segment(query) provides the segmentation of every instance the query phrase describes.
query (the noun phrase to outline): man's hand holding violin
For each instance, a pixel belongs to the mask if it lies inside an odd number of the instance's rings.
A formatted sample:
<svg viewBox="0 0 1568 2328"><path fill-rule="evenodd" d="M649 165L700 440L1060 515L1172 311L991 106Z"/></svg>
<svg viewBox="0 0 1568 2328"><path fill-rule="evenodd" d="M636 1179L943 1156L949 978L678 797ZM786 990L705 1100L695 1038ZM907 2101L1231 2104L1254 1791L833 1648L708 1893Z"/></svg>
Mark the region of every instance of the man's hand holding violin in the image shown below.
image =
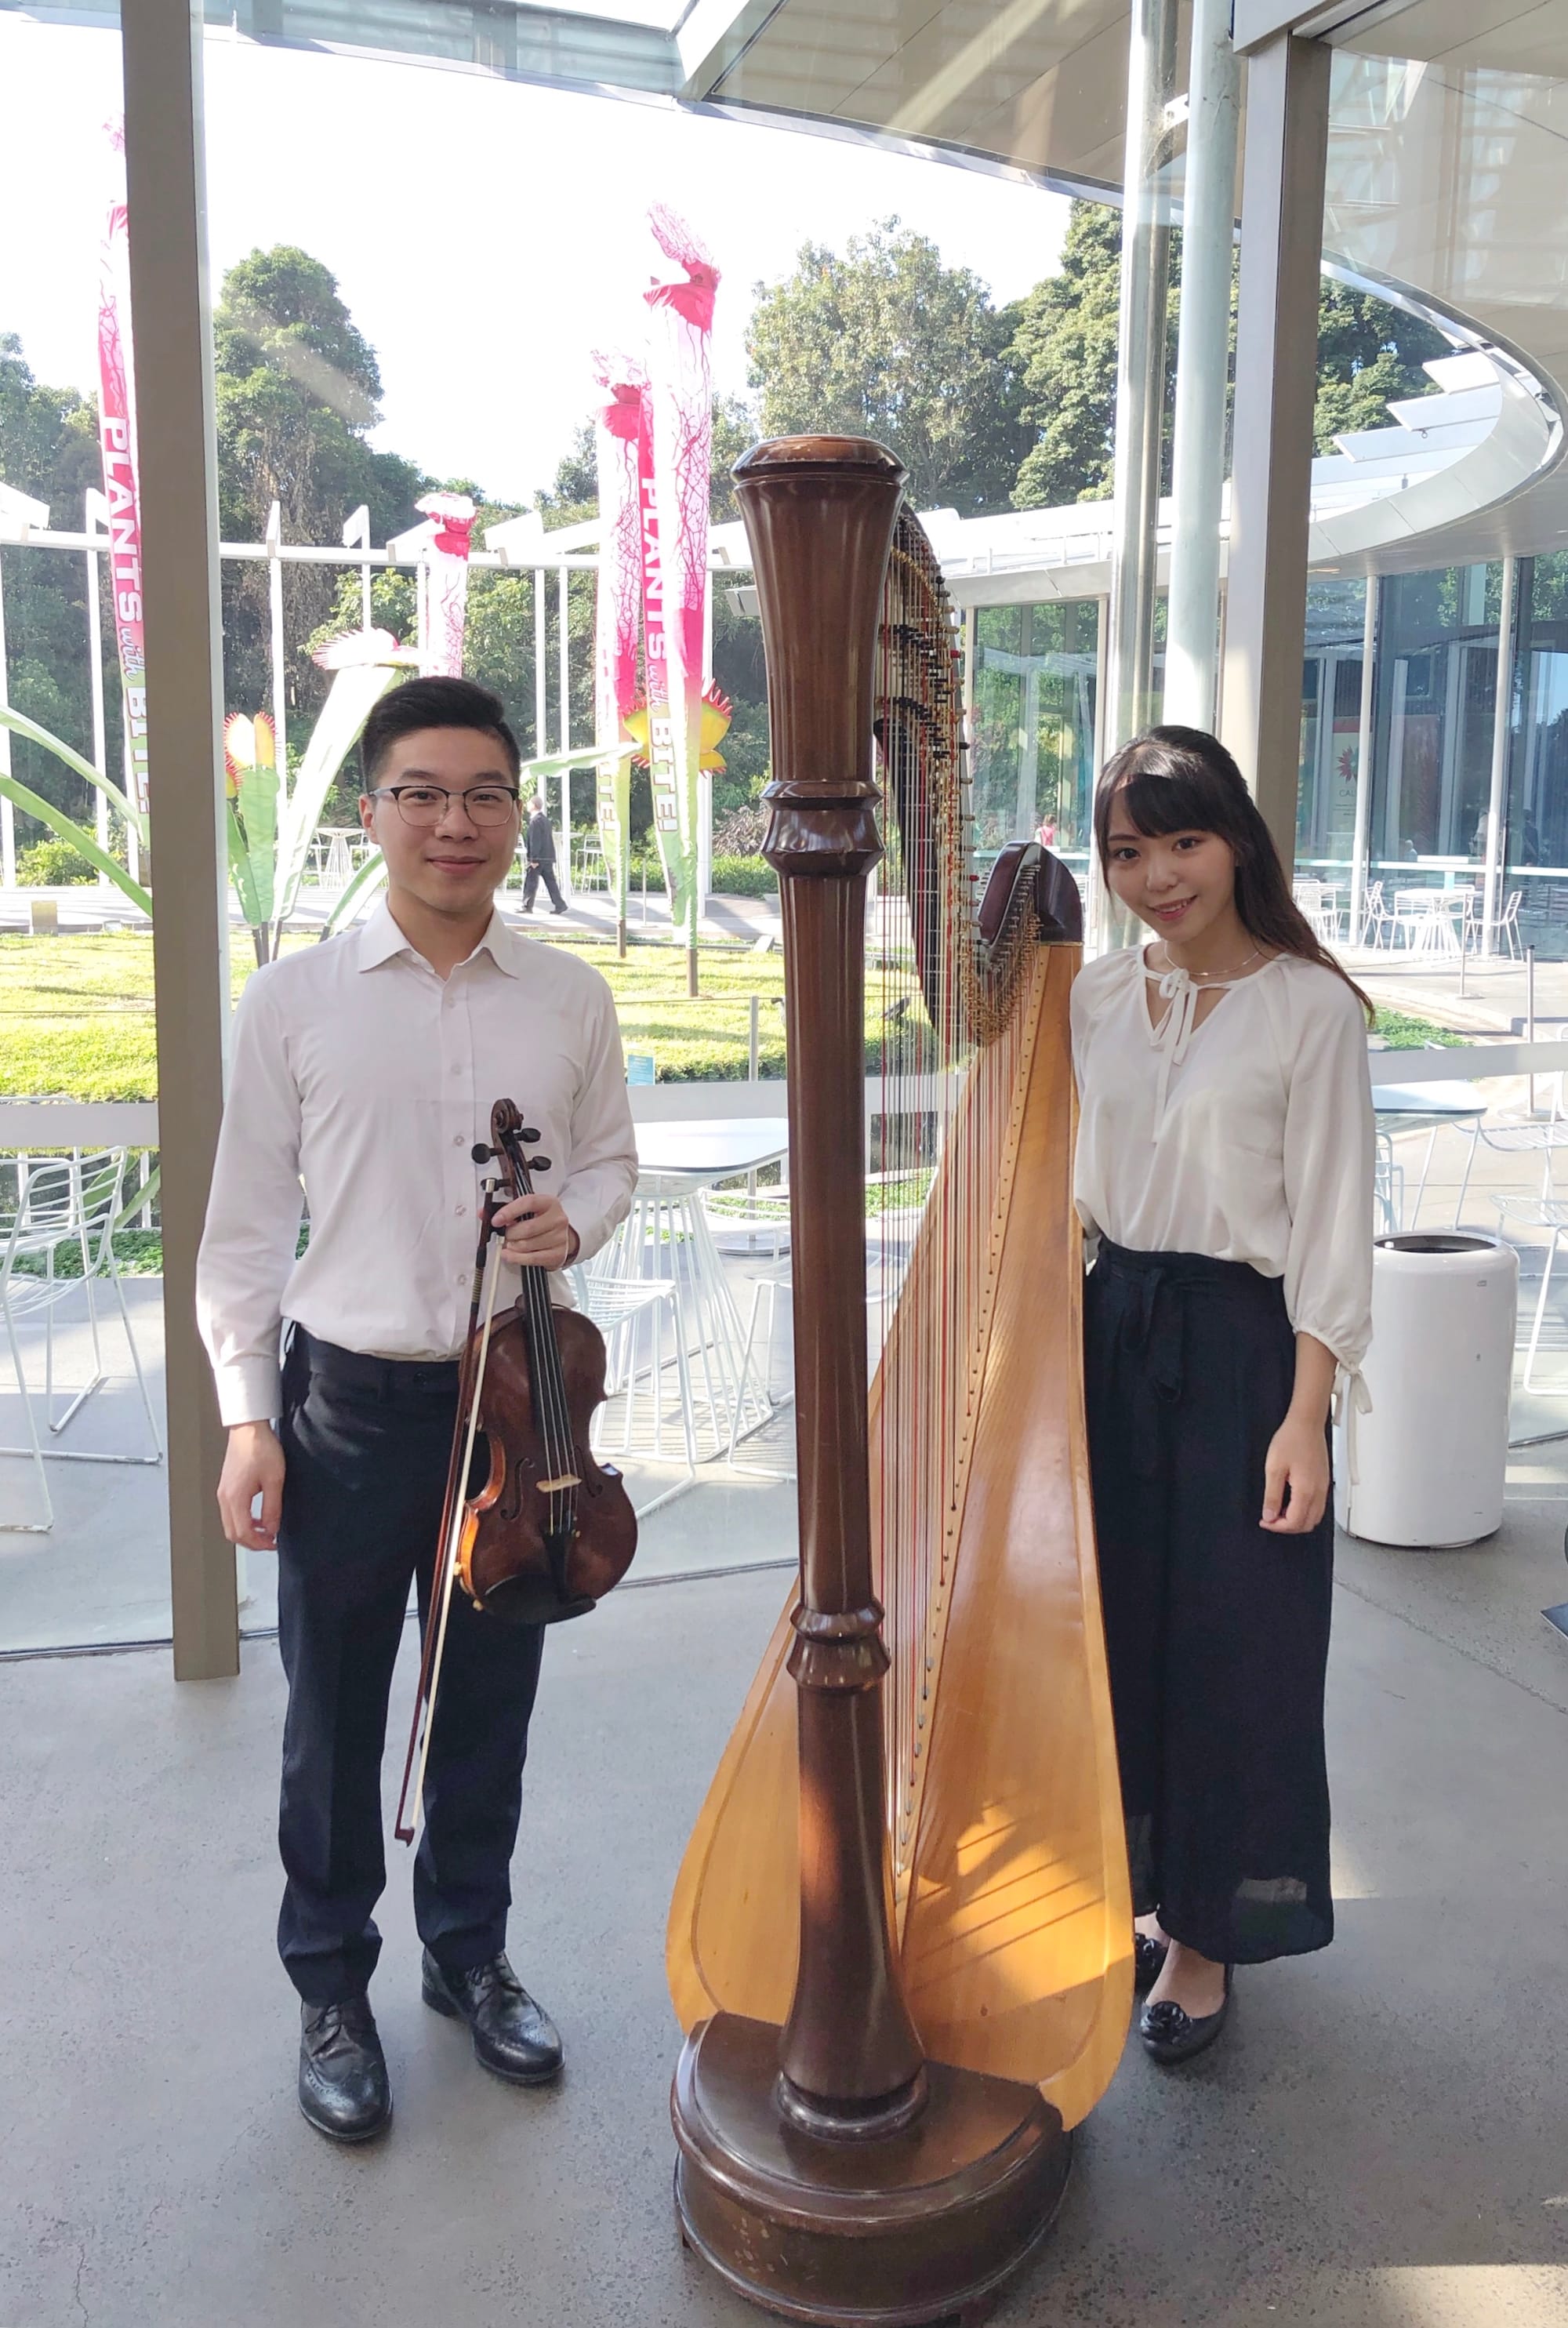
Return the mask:
<svg viewBox="0 0 1568 2328"><path fill-rule="evenodd" d="M577 1256L580 1243L558 1197L538 1191L521 1197L498 1208L494 1216L495 1227L503 1231L502 1258L520 1266L534 1265L556 1272L568 1265Z"/></svg>

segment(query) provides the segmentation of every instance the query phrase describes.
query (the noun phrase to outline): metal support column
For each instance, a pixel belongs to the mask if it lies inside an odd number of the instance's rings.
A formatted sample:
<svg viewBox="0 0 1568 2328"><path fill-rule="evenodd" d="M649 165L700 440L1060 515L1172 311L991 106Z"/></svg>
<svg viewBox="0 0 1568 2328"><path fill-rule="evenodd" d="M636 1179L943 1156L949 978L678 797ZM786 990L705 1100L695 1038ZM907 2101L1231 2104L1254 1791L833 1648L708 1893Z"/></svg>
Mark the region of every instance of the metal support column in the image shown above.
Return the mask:
<svg viewBox="0 0 1568 2328"><path fill-rule="evenodd" d="M269 652L276 756L281 784L287 785L286 739L286 648L281 552L281 509L276 499L270 506L266 533L268 570L269 621Z"/></svg>
<svg viewBox="0 0 1568 2328"><path fill-rule="evenodd" d="M14 807L9 797L0 797L0 887L11 891L16 885L16 866ZM3 559L0 559L0 708L9 708L7 650L4 605ZM14 774L10 728L0 725L0 774L9 778Z"/></svg>
<svg viewBox="0 0 1568 2328"><path fill-rule="evenodd" d="M143 0L122 14L130 258L141 493L153 868L160 901L153 932L159 1061L169 1506L175 1676L183 1680L233 1675L239 1666L235 1559L219 1522L214 1492L225 1445L211 1373L194 1326L195 1265L222 1105L224 1050L229 1010L227 886L221 738L221 647L213 390L205 239L201 0Z"/></svg>
<svg viewBox="0 0 1568 2328"><path fill-rule="evenodd" d="M1153 711L1152 669L1159 498L1166 363L1166 318L1169 263L1169 202L1158 177L1171 134L1169 109L1175 75L1177 0L1133 0L1130 23L1114 446L1115 524L1112 565L1106 740L1112 751L1148 724Z"/></svg>
<svg viewBox="0 0 1568 2328"><path fill-rule="evenodd" d="M558 591L559 620L558 653L559 677L559 749L564 754L570 751L569 640L569 569L564 562L559 567ZM566 767L560 774L560 812L558 878L564 896L571 896L571 770Z"/></svg>
<svg viewBox="0 0 1568 2328"><path fill-rule="evenodd" d="M1366 583L1357 765L1355 817L1347 942L1353 946L1363 941L1369 860L1376 672L1382 583L1378 576L1368 573Z"/></svg>
<svg viewBox="0 0 1568 2328"><path fill-rule="evenodd" d="M1489 958L1495 952L1504 874L1503 856L1506 840L1508 753L1511 728L1517 569L1516 558L1507 554L1502 561L1497 670L1483 894L1483 954Z"/></svg>
<svg viewBox="0 0 1568 2328"><path fill-rule="evenodd" d="M1249 58L1238 313L1223 737L1248 780L1289 875L1295 849L1323 208L1327 152L1330 52L1325 45L1287 35L1268 41Z"/></svg>
<svg viewBox="0 0 1568 2328"><path fill-rule="evenodd" d="M1194 0L1188 115L1182 213L1181 278L1173 444L1171 536L1162 715L1164 720L1211 730L1216 719L1218 668L1220 539L1225 463L1225 415L1239 112L1239 67L1230 33L1231 0Z"/></svg>
<svg viewBox="0 0 1568 2328"><path fill-rule="evenodd" d="M106 709L103 668L102 596L99 549L85 551L89 688L93 764L102 776L108 774ZM90 487L85 493L84 529L90 535L108 540L106 496ZM111 845L108 797L101 789L95 793L95 833L100 847L107 852ZM98 887L104 891L112 887L108 875L100 871L98 876Z"/></svg>

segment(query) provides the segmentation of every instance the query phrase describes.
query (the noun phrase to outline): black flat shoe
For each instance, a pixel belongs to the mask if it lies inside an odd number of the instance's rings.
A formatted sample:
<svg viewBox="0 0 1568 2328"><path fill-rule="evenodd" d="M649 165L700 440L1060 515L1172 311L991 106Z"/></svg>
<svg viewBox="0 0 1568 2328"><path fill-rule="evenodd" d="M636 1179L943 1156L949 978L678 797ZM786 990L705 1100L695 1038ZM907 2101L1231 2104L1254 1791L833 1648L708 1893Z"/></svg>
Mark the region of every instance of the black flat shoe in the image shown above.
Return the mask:
<svg viewBox="0 0 1568 2328"><path fill-rule="evenodd" d="M422 1965L422 1994L425 2004L444 2015L465 2021L470 2027L475 2058L495 2075L514 2084L535 2085L549 2082L559 2074L564 2058L560 2038L549 2016L519 1982L504 1954L465 1973L443 1970L426 1948Z"/></svg>
<svg viewBox="0 0 1568 2328"><path fill-rule="evenodd" d="M1233 1967L1225 1967L1225 1994L1221 2007L1212 2014L1195 2018L1175 2003L1166 1999L1144 2007L1140 2018L1140 2033L1149 2056L1162 2066L1173 2066L1192 2059L1216 2041L1229 2013Z"/></svg>
<svg viewBox="0 0 1568 2328"><path fill-rule="evenodd" d="M1134 1938L1134 1992L1138 1995L1144 1995L1156 1983L1169 1953L1169 1941L1135 1931Z"/></svg>
<svg viewBox="0 0 1568 2328"><path fill-rule="evenodd" d="M303 2007L298 2077L298 2104L306 2120L327 2138L347 2144L365 2142L380 2135L391 2121L392 2101L385 2059L368 1999L363 1994L340 2004Z"/></svg>

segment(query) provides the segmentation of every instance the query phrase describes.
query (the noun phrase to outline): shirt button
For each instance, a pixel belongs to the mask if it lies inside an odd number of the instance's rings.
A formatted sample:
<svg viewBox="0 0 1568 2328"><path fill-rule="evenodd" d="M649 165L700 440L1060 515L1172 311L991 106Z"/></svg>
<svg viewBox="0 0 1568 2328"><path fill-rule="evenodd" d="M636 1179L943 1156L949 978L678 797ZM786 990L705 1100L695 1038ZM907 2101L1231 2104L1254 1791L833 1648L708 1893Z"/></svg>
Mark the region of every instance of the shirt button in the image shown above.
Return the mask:
<svg viewBox="0 0 1568 2328"><path fill-rule="evenodd" d="M453 1136L453 1144L461 1148L464 1144L464 1136L460 1133Z"/></svg>
<svg viewBox="0 0 1568 2328"><path fill-rule="evenodd" d="M462 1204L458 1204L455 1208L455 1216L462 1216L465 1214L467 1207Z"/></svg>

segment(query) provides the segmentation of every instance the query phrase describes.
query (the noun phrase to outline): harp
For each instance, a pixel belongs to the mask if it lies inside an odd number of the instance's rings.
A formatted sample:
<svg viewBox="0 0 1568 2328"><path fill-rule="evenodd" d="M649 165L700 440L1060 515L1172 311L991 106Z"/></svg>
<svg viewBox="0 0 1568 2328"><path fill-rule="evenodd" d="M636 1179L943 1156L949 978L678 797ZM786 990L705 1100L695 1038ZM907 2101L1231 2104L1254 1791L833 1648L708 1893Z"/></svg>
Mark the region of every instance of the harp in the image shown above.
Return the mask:
<svg viewBox="0 0 1568 2328"><path fill-rule="evenodd" d="M686 2040L672 2093L682 2233L736 2288L791 2318L915 2323L980 2313L1050 2227L1065 2181L1071 2134L1111 2081L1125 2037L1131 1991L1131 1912L1094 1567L1079 1370L1081 1251L1069 1194L1073 1094L1066 1013L1080 925L1071 877L1030 844L1004 848L981 893L974 881L957 640L938 566L903 499L895 456L862 440L796 437L756 447L736 469L764 621L774 752L766 854L780 874L786 974L801 1570L687 1847L671 1910L666 1965ZM869 1063L882 1140L869 1183L863 1145Z"/></svg>

